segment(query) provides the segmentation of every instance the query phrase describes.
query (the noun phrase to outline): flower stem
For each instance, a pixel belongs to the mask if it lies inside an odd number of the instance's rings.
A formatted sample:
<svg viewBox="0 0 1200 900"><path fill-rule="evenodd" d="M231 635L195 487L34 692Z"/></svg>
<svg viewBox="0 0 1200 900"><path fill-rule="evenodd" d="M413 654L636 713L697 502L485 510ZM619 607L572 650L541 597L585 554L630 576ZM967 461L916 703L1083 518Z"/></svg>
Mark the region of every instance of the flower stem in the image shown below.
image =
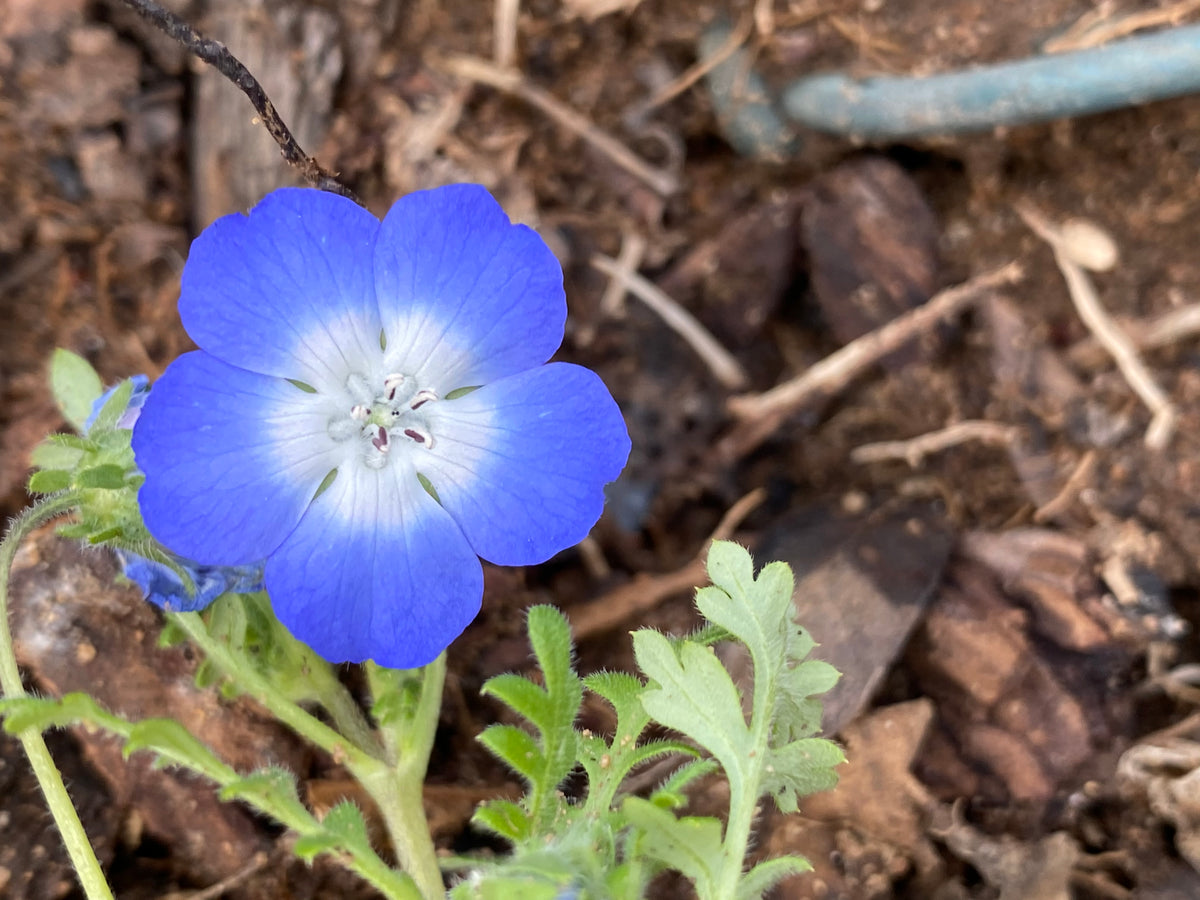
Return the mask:
<svg viewBox="0 0 1200 900"><path fill-rule="evenodd" d="M428 823L424 813L422 789L435 736L446 672L446 658L444 653L422 670L420 692L410 714L393 723L382 723L381 732L389 757L397 761L392 767L372 760L368 766L347 765L350 770L378 804L402 868L413 878L427 900L444 897L445 891ZM377 701L386 681L376 667L368 666L368 676Z"/></svg>
<svg viewBox="0 0 1200 900"><path fill-rule="evenodd" d="M174 621L220 670L233 679L239 688L265 707L277 718L298 734L329 753L333 758L349 765L362 765L374 759L367 750L360 747L352 740L326 725L289 699L266 678L241 661L226 644L212 637L200 616L197 612L172 613Z"/></svg>
<svg viewBox="0 0 1200 900"><path fill-rule="evenodd" d="M41 733L31 727L17 734L30 762L56 825L62 837L78 879L88 900L112 900L113 896L101 867ZM7 699L25 696L8 623L8 587L12 564L21 541L40 525L75 508L77 499L69 493L60 493L22 511L12 523L0 544L0 688Z"/></svg>

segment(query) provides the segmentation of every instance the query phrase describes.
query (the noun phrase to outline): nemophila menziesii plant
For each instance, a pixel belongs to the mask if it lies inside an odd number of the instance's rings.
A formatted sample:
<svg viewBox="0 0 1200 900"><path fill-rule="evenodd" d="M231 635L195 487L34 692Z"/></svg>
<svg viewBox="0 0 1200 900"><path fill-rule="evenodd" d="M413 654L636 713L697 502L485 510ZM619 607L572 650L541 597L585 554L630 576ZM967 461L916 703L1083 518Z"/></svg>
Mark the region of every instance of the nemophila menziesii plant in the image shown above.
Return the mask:
<svg viewBox="0 0 1200 900"><path fill-rule="evenodd" d="M443 871L422 808L422 785L438 725L447 648L480 609L483 559L510 565L534 565L584 538L603 510L605 485L620 475L631 445L617 405L594 372L549 360L561 341L566 311L559 265L533 230L513 224L482 187L459 185L413 194L398 201L381 221L346 198L313 190L276 190L247 213L222 217L195 240L182 276L180 308L185 327L201 349L176 359L153 386L138 375L106 392L85 360L60 350L51 368L55 395L77 434L51 436L35 454L30 489L45 498L21 517L0 545L0 714L30 755L89 900L113 896L38 732L78 721L121 737L127 752L150 751L160 764L197 774L286 827L296 856L330 855L396 900L454 900L634 899L652 895L655 876L672 869L692 881L701 900L755 899L808 864L794 855L745 864L752 827L764 797L787 814L805 794L832 786L842 752L819 736L820 700L838 673L808 656L814 641L791 620L793 575L781 562L756 570L746 550L718 541L708 555L709 585L695 595L705 626L685 639L641 629L632 639L640 673L575 673L570 628L562 613L545 605L530 610L527 625L540 677L499 674L483 687L524 723L485 727L478 740L526 783L524 797L483 802L471 822L512 846L508 856L452 860ZM40 523L65 512L75 517L59 533L116 551L130 580L168 615L164 641L189 639L203 654L196 685L245 693L345 768L380 812L398 867L379 856L359 807L346 801L319 818L303 803L294 775L269 765L238 772L174 720L127 721L80 692L57 699L23 697L6 623L7 575L18 541ZM725 774L730 797L726 820L681 814L690 782L716 769ZM617 726L608 738L576 727L586 690L611 705ZM754 666L749 687L736 684L711 648L718 641L740 641ZM663 756L679 762L659 788L632 794L628 776L640 765ZM362 661L363 709L332 664Z"/></svg>
<svg viewBox="0 0 1200 900"><path fill-rule="evenodd" d="M502 565L537 564L584 538L603 510L605 484L618 477L631 446L619 409L597 375L579 366L546 362L562 341L566 310L560 265L534 230L512 223L487 190L475 185L455 185L407 195L381 220L344 197L308 189L279 189L248 213L221 218L196 238L183 271L179 308L185 329L201 349L175 360L155 385L134 428L133 449L145 481L138 498L148 531L169 551L206 565L243 566L265 560L265 584L277 616L295 635L331 662L372 660L387 667L417 667L433 660L472 620L480 607L482 572L477 556Z"/></svg>

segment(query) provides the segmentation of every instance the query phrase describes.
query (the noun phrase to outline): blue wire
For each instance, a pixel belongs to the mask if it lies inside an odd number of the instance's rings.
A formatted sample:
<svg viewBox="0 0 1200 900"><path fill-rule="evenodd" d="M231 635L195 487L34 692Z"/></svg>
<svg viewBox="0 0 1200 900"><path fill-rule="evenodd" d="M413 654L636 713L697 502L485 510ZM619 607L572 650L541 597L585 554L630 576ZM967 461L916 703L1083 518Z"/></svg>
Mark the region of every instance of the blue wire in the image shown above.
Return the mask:
<svg viewBox="0 0 1200 900"><path fill-rule="evenodd" d="M1200 91L1200 25L1191 25L1119 41L1092 49L1043 56L924 77L873 77L858 79L842 74L809 75L785 88L780 107L787 120L807 128L853 138L897 140L924 135L961 133L1098 113ZM773 107L758 98L738 115L751 121L751 126L735 123L727 131L736 149L756 155L772 155L788 144L781 135L785 124ZM729 73L745 67L745 57L735 56L713 71L709 85L724 124L730 119ZM702 46L710 47L728 33L727 25L712 27ZM765 134L768 140L752 147L754 134Z"/></svg>

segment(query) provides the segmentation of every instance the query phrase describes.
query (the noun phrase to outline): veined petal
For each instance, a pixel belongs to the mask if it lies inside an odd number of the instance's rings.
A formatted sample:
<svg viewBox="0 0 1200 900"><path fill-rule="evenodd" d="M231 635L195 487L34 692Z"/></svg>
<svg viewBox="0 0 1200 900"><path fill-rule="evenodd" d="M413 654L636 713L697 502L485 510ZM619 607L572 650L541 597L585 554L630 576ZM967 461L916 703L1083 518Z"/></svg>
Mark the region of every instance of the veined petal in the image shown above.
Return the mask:
<svg viewBox="0 0 1200 900"><path fill-rule="evenodd" d="M380 223L373 215L344 197L313 189L285 188L269 194L246 215L228 215L211 224L193 243L182 277L179 311L186 330L202 349L232 365L258 373L298 379L314 386L343 386L347 372L363 369L364 361L380 357L380 323L375 298L372 254Z"/></svg>
<svg viewBox="0 0 1200 900"><path fill-rule="evenodd" d="M416 466L432 483L444 508L451 514L479 556L501 565L536 564L583 539L601 514L604 503L603 486L618 476L629 454L630 440L618 407L599 378L587 368L557 362L506 378L452 401L438 403L430 413L430 429L436 436L435 450L416 456Z"/></svg>
<svg viewBox="0 0 1200 900"><path fill-rule="evenodd" d="M246 371L227 364L201 351L180 356L154 385L134 429L132 443L137 463L146 478L137 498L150 534L171 551L204 565L238 565L258 562L268 556L298 523L323 478L347 453L346 445L336 445L328 435L327 400L304 392L283 380Z"/></svg>
<svg viewBox="0 0 1200 900"><path fill-rule="evenodd" d="M416 374L420 384L443 394L460 387L481 385L544 363L560 345L567 312L560 265L540 237L528 227L514 225L489 193L481 186L462 184L409 194L398 201L384 219L375 250L376 287L380 311L388 340L388 358L398 360L398 370Z"/></svg>
<svg viewBox="0 0 1200 900"><path fill-rule="evenodd" d="M356 662L369 659L393 669L423 666L436 658L479 612L483 587L481 565L457 526L421 486L412 467L400 463L378 471L355 465L346 466L328 489L311 506L298 527L268 561L265 580L277 616L289 630L326 660Z"/></svg>

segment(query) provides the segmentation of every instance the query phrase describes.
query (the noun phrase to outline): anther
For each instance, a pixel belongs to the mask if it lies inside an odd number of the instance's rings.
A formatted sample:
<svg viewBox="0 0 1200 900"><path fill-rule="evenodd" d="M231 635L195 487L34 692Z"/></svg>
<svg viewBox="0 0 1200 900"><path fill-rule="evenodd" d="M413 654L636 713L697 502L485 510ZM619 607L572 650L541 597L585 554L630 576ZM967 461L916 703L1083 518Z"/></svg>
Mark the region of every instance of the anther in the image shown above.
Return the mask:
<svg viewBox="0 0 1200 900"><path fill-rule="evenodd" d="M432 448L434 444L434 439L429 433L417 428L408 428L404 430L405 436L428 449Z"/></svg>
<svg viewBox="0 0 1200 900"><path fill-rule="evenodd" d="M410 409L415 410L424 404L430 401L439 399L438 395L434 391L427 389L422 389L415 394L410 402Z"/></svg>
<svg viewBox="0 0 1200 900"><path fill-rule="evenodd" d="M378 436L372 439L372 443L375 448L382 453L387 453L390 448L388 433L384 427L378 426Z"/></svg>
<svg viewBox="0 0 1200 900"><path fill-rule="evenodd" d="M357 404L352 407L350 412L351 418L358 422L365 422L368 418L370 414L370 409L366 406L361 404Z"/></svg>
<svg viewBox="0 0 1200 900"><path fill-rule="evenodd" d="M385 377L383 384L387 398L389 401L394 399L397 389L405 383L406 379L404 374L394 373Z"/></svg>

